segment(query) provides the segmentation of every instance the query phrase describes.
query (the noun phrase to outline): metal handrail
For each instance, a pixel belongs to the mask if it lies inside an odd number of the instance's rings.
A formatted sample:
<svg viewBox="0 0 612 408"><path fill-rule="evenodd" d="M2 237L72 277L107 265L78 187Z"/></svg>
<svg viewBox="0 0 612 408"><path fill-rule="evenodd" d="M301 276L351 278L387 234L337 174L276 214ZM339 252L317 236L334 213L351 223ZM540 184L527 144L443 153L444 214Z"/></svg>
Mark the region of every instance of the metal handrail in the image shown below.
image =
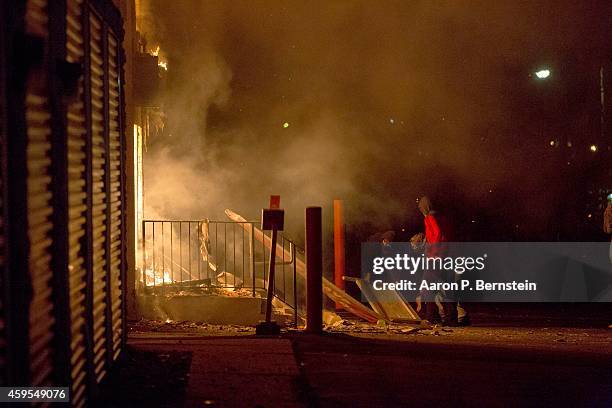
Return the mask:
<svg viewBox="0 0 612 408"><path fill-rule="evenodd" d="M171 289L182 287L181 283L202 281L202 276L215 282L224 273L223 287L235 287L238 280L242 282L241 287L247 287L247 275L252 278L251 285L252 293L255 297L258 289L267 289L267 267L270 257L263 241L256 242L253 235L260 221L215 221L204 218L199 220L157 220L147 219L142 221L141 241L140 245L144 290L159 287ZM274 297L294 310L294 322L297 326L299 317L298 280L296 265L298 248L294 241L281 234L277 243L282 248L282 256L277 257L278 270L282 273L276 274ZM155 282L161 266L161 283ZM176 266L181 276L176 280L174 274ZM148 284L148 270L152 276L152 283ZM292 280L292 285L286 286L290 275ZM170 273L171 283L166 282ZM203 224L208 224L203 233ZM255 254L262 256L258 261ZM185 273L189 279L183 279ZM258 280L264 284L258 286ZM291 290L294 296L288 296ZM245 229L244 224L251 224ZM236 233L238 225L240 232ZM165 266L171 266L169 271Z"/></svg>

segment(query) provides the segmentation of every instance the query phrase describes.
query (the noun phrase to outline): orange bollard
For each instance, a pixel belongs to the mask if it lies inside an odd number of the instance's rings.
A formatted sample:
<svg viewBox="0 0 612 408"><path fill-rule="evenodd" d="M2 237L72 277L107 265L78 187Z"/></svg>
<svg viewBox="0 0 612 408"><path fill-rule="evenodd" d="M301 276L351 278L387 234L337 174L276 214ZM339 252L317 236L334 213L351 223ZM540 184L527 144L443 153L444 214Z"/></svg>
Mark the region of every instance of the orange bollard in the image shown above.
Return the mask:
<svg viewBox="0 0 612 408"><path fill-rule="evenodd" d="M344 290L345 286L345 281L342 279L345 274L345 228L343 210L343 201L337 199L333 201L334 238L334 282L337 287ZM340 304L337 301L335 305L336 310L341 310L342 308Z"/></svg>

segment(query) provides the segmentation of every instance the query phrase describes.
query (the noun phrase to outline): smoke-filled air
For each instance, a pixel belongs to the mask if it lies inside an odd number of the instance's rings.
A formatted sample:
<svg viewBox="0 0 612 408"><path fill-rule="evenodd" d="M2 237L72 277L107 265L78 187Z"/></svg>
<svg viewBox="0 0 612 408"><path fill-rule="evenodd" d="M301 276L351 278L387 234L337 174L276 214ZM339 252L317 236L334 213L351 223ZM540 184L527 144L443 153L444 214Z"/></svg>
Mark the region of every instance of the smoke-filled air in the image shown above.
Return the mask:
<svg viewBox="0 0 612 408"><path fill-rule="evenodd" d="M605 24L594 24L606 2L596 8L583 2L544 2L454 1L256 1L191 1L141 0L138 25L150 48L158 47L167 64L163 125L150 138L145 156L145 217L149 219L223 219L227 207L255 220L271 194L280 194L289 234L300 235L306 205L322 206L327 217L333 199L345 199L348 225L370 233L420 223L415 200L426 193L468 225L487 222L500 237L549 238L554 217L553 204L569 187L558 159L545 159L552 154L548 140L565 142L594 124L583 119L598 110L586 102L566 106L565 100L585 79L566 69L563 80L545 90L532 74L539 68L567 58L578 61L590 46L577 40L588 35L594 43L604 44ZM565 108L562 122L554 116Z"/></svg>

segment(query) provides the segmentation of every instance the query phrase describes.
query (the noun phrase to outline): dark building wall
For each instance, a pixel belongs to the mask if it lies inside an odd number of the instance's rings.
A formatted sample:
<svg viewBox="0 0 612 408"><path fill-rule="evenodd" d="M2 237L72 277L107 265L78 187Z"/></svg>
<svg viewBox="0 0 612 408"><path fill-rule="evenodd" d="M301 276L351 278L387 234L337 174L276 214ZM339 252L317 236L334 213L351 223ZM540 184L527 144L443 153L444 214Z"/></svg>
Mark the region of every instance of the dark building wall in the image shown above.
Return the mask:
<svg viewBox="0 0 612 408"><path fill-rule="evenodd" d="M126 245L128 249L126 256L126 280L125 284L126 308L126 319L137 319L136 308L135 287L136 275L136 243L135 186L134 151L135 147L134 136L135 113L134 98L135 65L134 56L137 51L136 18L136 5L134 0L114 0L115 4L122 14L124 33L123 47L125 56L124 67L124 80L125 122L124 126L125 130L124 149L125 155L124 168L126 179L126 217L127 221L126 230Z"/></svg>
<svg viewBox="0 0 612 408"><path fill-rule="evenodd" d="M2 166L0 170L2 221L0 225L0 259L2 292L1 303L0 361L3 369L3 383L11 385L70 385L73 405L83 405L97 393L99 386L121 354L125 340L125 285L128 253L127 230L128 218L126 158L124 71L123 20L119 9L109 0L29 0L2 3L0 89Z"/></svg>

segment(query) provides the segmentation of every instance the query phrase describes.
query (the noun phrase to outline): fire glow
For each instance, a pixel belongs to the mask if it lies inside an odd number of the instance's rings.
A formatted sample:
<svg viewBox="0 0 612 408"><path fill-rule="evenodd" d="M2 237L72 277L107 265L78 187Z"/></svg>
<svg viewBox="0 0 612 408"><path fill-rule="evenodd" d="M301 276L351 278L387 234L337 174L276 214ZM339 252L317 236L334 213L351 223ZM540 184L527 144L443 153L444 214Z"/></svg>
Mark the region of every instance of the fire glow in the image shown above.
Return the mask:
<svg viewBox="0 0 612 408"><path fill-rule="evenodd" d="M169 273L165 271L163 273L163 280L162 278L162 274L156 271L151 270L148 267L145 271L144 282L145 286L157 286L159 285L173 283L173 281Z"/></svg>
<svg viewBox="0 0 612 408"><path fill-rule="evenodd" d="M168 69L168 64L167 60L160 55L160 46L158 45L155 49L155 50L150 51L151 55L158 57L158 66L165 70L166 72Z"/></svg>

